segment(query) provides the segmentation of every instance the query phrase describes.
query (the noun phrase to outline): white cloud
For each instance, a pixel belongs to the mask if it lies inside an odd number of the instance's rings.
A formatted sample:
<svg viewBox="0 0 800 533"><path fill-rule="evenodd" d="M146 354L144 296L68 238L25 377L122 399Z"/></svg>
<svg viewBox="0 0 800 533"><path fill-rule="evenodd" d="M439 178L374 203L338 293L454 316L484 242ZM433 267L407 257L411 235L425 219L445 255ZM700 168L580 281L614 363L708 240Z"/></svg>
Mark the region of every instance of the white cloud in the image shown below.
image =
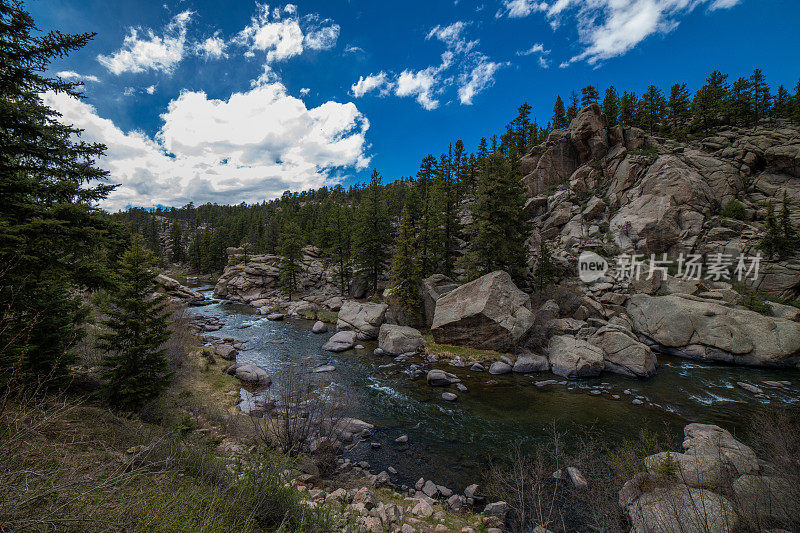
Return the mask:
<svg viewBox="0 0 800 533"><path fill-rule="evenodd" d="M345 53L354 53L352 54L359 53L364 53L364 49L358 46L352 45L348 45L344 50Z"/></svg>
<svg viewBox="0 0 800 533"><path fill-rule="evenodd" d="M516 55L521 56L526 56L531 55L537 53L549 53L549 51L545 51L543 43L537 43L533 45L528 49L516 51Z"/></svg>
<svg viewBox="0 0 800 533"><path fill-rule="evenodd" d="M311 91L311 89L309 88L301 88L299 92L300 92L301 96L304 96L308 95Z"/></svg>
<svg viewBox="0 0 800 533"><path fill-rule="evenodd" d="M518 18L525 17L536 11L545 11L548 7L547 2L538 2L531 0L504 0L503 3L504 9L499 10L496 16L499 18L504 14L512 18Z"/></svg>
<svg viewBox="0 0 800 533"><path fill-rule="evenodd" d="M319 187L335 179L344 169L365 169L369 163L365 134L370 124L353 103L327 102L315 108L307 108L302 100L290 96L280 82L257 84L248 91L235 93L225 100L210 99L204 92L186 91L170 102L165 113L161 115L162 125L154 138L137 131L124 132L110 120L100 117L94 107L68 95L49 92L44 95L45 103L62 113L62 121L84 129L84 140L105 143L108 148L107 155L98 164L110 171L110 180L122 184L102 206L112 210L131 205L150 206L158 204L180 206L190 201L227 203L254 202L279 196L284 190L299 190Z"/></svg>
<svg viewBox="0 0 800 533"><path fill-rule="evenodd" d="M130 28L120 49L107 56L101 54L97 56L98 61L112 73L118 75L125 72L138 73L150 70L172 73L175 67L184 57L186 41L186 27L192 16L192 12L187 10L175 16L165 28L162 35L157 35L151 30L144 31L136 28ZM145 35L139 35L141 30Z"/></svg>
<svg viewBox="0 0 800 533"><path fill-rule="evenodd" d="M550 50L544 48L544 45L541 43L536 43L529 48L524 50L518 50L516 53L517 56L527 56L535 54L538 54L538 62L541 68L549 68L550 63L547 57L551 52Z"/></svg>
<svg viewBox="0 0 800 533"><path fill-rule="evenodd" d="M440 96L448 89L458 84L458 94L460 102L464 105L471 105L473 97L493 84L495 71L507 64L490 61L488 57L475 50L480 41L465 38L464 33L468 23L458 21L446 26L436 25L426 35L426 40L436 39L446 45L446 49L441 56L441 63L421 69L405 68L399 75L382 71L365 77L360 76L358 81L351 86L351 94L360 97L371 92L378 92L382 97L393 91L396 97L413 97L425 110L434 110L440 106Z"/></svg>
<svg viewBox="0 0 800 533"><path fill-rule="evenodd" d="M557 28L566 20L574 20L580 42L584 47L583 51L563 63L562 68L581 60L593 65L607 59L625 54L649 36L655 34L666 34L677 27L681 17L704 5L711 11L732 8L742 0L555 0L549 3L529 0L503 0L504 10L499 11L510 17L525 17L534 12L544 12L553 28Z"/></svg>
<svg viewBox="0 0 800 533"><path fill-rule="evenodd" d="M438 82L437 78L438 70L436 67L429 67L425 69L417 71L405 70L398 76L395 90L395 94L402 97L407 96L416 96L416 100L424 109L429 110L435 109L439 106L439 102L434 96L434 87Z"/></svg>
<svg viewBox="0 0 800 533"><path fill-rule="evenodd" d="M304 42L306 47L314 50L329 50L335 46L340 33L340 26L336 24L333 24L321 27L312 31L306 33Z"/></svg>
<svg viewBox="0 0 800 533"><path fill-rule="evenodd" d="M468 23L458 21L447 26L437 26L431 29L425 39L428 40L435 38L447 45L448 49L452 50L456 53L467 53L479 44L479 40L467 41L462 34Z"/></svg>
<svg viewBox="0 0 800 533"><path fill-rule="evenodd" d="M155 85L151 85L145 88L145 92L150 95L154 94L156 89L156 87Z"/></svg>
<svg viewBox="0 0 800 533"><path fill-rule="evenodd" d="M226 53L227 43L219 36L220 32L216 31L213 36L207 38L201 42L198 42L195 47L195 50L197 54L206 58L207 59L220 59L224 57L227 58L228 54Z"/></svg>
<svg viewBox="0 0 800 533"><path fill-rule="evenodd" d="M371 74L365 77L360 76L358 81L351 86L351 93L354 97L359 98L372 91L378 91L381 96L387 95L391 90L393 83L389 78L386 72L382 71L377 74Z"/></svg>
<svg viewBox="0 0 800 533"><path fill-rule="evenodd" d="M257 51L267 51L267 62L284 60L302 54L303 50L304 36L296 12L296 7L290 4L282 10L276 8L271 11L268 5L257 4L259 10L251 19L251 23L238 33L235 39L236 43L247 47L251 57Z"/></svg>
<svg viewBox="0 0 800 533"><path fill-rule="evenodd" d="M73 71L61 71L57 73L57 76L66 80L88 81L93 82L99 82L100 80L96 76L90 75L83 75Z"/></svg>
<svg viewBox="0 0 800 533"><path fill-rule="evenodd" d="M466 105L472 105L473 97L494 84L494 73L505 64L488 60L485 56L481 56L477 63L468 74L464 73L459 80L461 84L459 88L458 93L461 104Z"/></svg>

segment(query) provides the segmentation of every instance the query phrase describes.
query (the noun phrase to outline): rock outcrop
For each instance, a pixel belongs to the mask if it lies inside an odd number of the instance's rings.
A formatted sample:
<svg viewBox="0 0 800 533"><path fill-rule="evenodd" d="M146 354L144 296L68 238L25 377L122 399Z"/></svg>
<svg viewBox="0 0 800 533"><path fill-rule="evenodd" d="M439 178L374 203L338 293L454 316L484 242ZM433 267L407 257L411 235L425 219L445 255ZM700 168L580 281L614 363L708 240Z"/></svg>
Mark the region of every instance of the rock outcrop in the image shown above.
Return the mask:
<svg viewBox="0 0 800 533"><path fill-rule="evenodd" d="M496 271L461 286L440 297L436 302L436 309L431 330L436 343L470 346L475 348L505 351L521 342L531 329L534 319L531 309L530 297L515 286L509 274L502 271Z"/></svg>
<svg viewBox="0 0 800 533"><path fill-rule="evenodd" d="M192 305L203 305L209 303L203 295L181 284L176 280L163 274L159 274L156 278L156 282L161 286L169 298L181 303Z"/></svg>
<svg viewBox="0 0 800 533"><path fill-rule="evenodd" d="M569 336L552 336L548 346L548 355L552 373L564 377L572 379L598 376L604 368L603 351L599 348L585 341Z"/></svg>
<svg viewBox="0 0 800 533"><path fill-rule="evenodd" d="M356 332L366 339L372 339L377 338L380 328L384 321L387 308L387 304L367 303L362 303L352 300L344 302L338 314L337 329L342 330L352 330Z"/></svg>
<svg viewBox="0 0 800 533"><path fill-rule="evenodd" d="M385 324L380 327L378 339L378 347L387 354L393 355L397 355L416 352L425 342L420 332L414 328L403 326Z"/></svg>
<svg viewBox="0 0 800 533"><path fill-rule="evenodd" d="M429 327L433 322L437 300L442 296L457 288L459 285L448 277L441 274L435 274L423 280L422 285L422 293L426 323Z"/></svg>
<svg viewBox="0 0 800 533"><path fill-rule="evenodd" d="M216 297L249 304L259 307L274 299L282 299L283 297L279 290L280 264L281 260L279 256L267 254L261 255L250 255L240 248L227 248L229 263L213 290ZM297 295L304 295L312 293L323 300L337 296L336 275L332 268L327 268L324 261L319 254L319 250L312 246L307 246L303 249L297 281Z"/></svg>
<svg viewBox="0 0 800 533"><path fill-rule="evenodd" d="M715 361L754 366L792 366L800 360L800 324L789 320L765 316L750 310L734 308L687 295L652 296L637 294L630 297L627 308L633 322L634 330L657 351L703 361Z"/></svg>

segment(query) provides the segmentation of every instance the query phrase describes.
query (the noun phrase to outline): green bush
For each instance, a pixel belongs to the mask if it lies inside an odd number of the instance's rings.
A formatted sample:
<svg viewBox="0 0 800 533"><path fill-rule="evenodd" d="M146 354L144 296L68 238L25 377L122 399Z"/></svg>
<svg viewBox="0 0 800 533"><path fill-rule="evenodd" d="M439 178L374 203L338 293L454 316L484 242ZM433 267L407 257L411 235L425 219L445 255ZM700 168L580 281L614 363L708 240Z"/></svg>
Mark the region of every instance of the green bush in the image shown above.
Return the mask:
<svg viewBox="0 0 800 533"><path fill-rule="evenodd" d="M745 216L745 208L743 204L736 199L731 199L724 207L722 212L722 216L728 218L738 220L743 220Z"/></svg>

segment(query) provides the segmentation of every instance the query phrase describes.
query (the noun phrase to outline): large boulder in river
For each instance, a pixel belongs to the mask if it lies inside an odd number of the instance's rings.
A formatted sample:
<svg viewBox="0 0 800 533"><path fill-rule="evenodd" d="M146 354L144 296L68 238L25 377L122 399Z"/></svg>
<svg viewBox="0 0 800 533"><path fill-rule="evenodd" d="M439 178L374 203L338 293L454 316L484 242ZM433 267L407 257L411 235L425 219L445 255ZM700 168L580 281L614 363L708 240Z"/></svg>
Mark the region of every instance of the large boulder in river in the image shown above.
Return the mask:
<svg viewBox="0 0 800 533"><path fill-rule="evenodd" d="M589 341L603 350L605 363L605 370L625 375L639 377L648 377L655 374L657 361L650 347L638 341L630 331L613 325L608 325L600 328Z"/></svg>
<svg viewBox="0 0 800 533"><path fill-rule="evenodd" d="M208 303L202 294L193 290L174 279L163 274L157 274L156 281L170 297L177 300L190 305L201 305Z"/></svg>
<svg viewBox="0 0 800 533"><path fill-rule="evenodd" d="M234 363L226 369L226 373L235 377L247 385L261 387L269 387L273 381L264 369L251 364Z"/></svg>
<svg viewBox="0 0 800 533"><path fill-rule="evenodd" d="M527 335L534 323L534 316L531 310L530 297L515 286L509 274L503 271L496 271L461 286L442 296L437 300L434 318L431 330L436 343L469 346L480 349L488 349L498 351L507 351L520 342Z"/></svg>
<svg viewBox="0 0 800 533"><path fill-rule="evenodd" d="M425 314L426 324L431 325L434 318L436 303L439 298L460 286L448 277L442 274L434 274L422 281L422 294Z"/></svg>
<svg viewBox="0 0 800 533"><path fill-rule="evenodd" d="M754 366L792 366L800 360L800 323L778 318L765 316L753 311L729 307L688 295L649 296L637 294L630 297L626 308L633 321L634 331L653 344L656 350L670 354L705 361L715 361Z"/></svg>
<svg viewBox="0 0 800 533"><path fill-rule="evenodd" d="M432 369L427 373L426 380L429 386L447 386L449 385L460 382L460 379L454 374L438 369Z"/></svg>
<svg viewBox="0 0 800 533"><path fill-rule="evenodd" d="M552 373L567 378L581 378L598 376L604 368L603 350L585 341L569 336L563 335L551 337L548 347L548 356L550 361Z"/></svg>
<svg viewBox="0 0 800 533"><path fill-rule="evenodd" d="M424 339L419 331L411 327L385 324L380 327L378 342L378 347L388 354L397 355L414 352L425 343Z"/></svg>
<svg viewBox="0 0 800 533"><path fill-rule="evenodd" d="M362 303L350 300L344 303L338 313L337 325L337 329L342 330L352 330L357 332L368 338L377 338L379 329L383 323L387 308L387 304L367 303Z"/></svg>
<svg viewBox="0 0 800 533"><path fill-rule="evenodd" d="M333 335L322 347L323 350L334 352L341 352L353 348L356 342L356 331L340 331Z"/></svg>

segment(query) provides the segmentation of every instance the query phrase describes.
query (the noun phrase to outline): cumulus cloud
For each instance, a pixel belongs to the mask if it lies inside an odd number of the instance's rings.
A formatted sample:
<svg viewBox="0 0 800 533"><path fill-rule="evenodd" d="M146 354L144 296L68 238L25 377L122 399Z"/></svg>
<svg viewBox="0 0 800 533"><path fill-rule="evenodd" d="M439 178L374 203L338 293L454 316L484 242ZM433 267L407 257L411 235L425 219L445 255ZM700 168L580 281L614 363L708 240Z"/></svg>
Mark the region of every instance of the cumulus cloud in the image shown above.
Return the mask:
<svg viewBox="0 0 800 533"><path fill-rule="evenodd" d="M585 61L592 65L607 59L625 54L651 35L668 33L677 27L681 17L704 5L711 11L732 8L742 0L556 0L549 3L529 0L503 0L504 9L498 13L512 17L524 17L536 12L544 12L552 27L557 28L566 21L573 20L576 26L579 40L584 50L561 64L562 68L578 61Z"/></svg>
<svg viewBox="0 0 800 533"><path fill-rule="evenodd" d="M93 75L83 75L73 71L61 71L57 73L57 76L66 80L86 81L93 82L100 82L99 78Z"/></svg>
<svg viewBox="0 0 800 533"><path fill-rule="evenodd" d="M495 72L506 63L493 62L486 56L475 49L480 41L467 39L464 34L469 23L458 21L445 26L437 25L426 34L426 40L437 40L445 44L446 49L441 56L441 63L421 69L405 68L398 74L391 74L383 71L365 77L360 76L358 81L351 86L351 93L358 98L372 91L384 96L392 92L399 97L413 97L425 110L434 110L440 106L440 97L449 87L458 86L459 101L464 105L471 105L474 96L493 85Z"/></svg>
<svg viewBox="0 0 800 533"><path fill-rule="evenodd" d="M270 9L269 5L258 4L257 12L251 19L251 23L241 30L235 39L237 43L247 47L250 53L254 55L256 51L266 52L267 61L271 62L283 60L299 55L303 52L304 35L296 12L296 7L290 4L281 9Z"/></svg>
<svg viewBox="0 0 800 533"><path fill-rule="evenodd" d="M364 49L358 46L353 45L349 45L345 47L344 52L346 53L350 53L354 54L359 53L364 53Z"/></svg>
<svg viewBox="0 0 800 533"><path fill-rule="evenodd" d="M329 20L325 20L318 25L306 30L304 42L307 48L315 50L328 50L332 48L336 45L340 32L340 26ZM316 20L317 16L311 16L310 20Z"/></svg>
<svg viewBox="0 0 800 533"><path fill-rule="evenodd" d="M184 56L186 49L186 33L187 25L191 19L193 12L187 10L176 15L165 28L162 35L157 35L151 29L130 28L128 33L124 39L122 47L109 55L98 54L97 60L112 73L118 75L125 72L140 73L149 70L171 73Z"/></svg>
<svg viewBox="0 0 800 533"><path fill-rule="evenodd" d="M311 89L309 88L301 88L299 92L300 92L301 96L304 96L308 95L311 91Z"/></svg>
<svg viewBox="0 0 800 533"><path fill-rule="evenodd" d="M220 37L220 32L218 31L210 37L196 44L195 49L197 54L208 59L217 59L226 58L229 56L226 52L227 44L224 39Z"/></svg>
<svg viewBox="0 0 800 533"><path fill-rule="evenodd" d="M359 98L370 92L376 91L382 96L387 95L391 90L394 84L389 78L386 72L382 71L377 74L371 74L365 77L360 76L358 81L351 86L351 93L354 97Z"/></svg>
<svg viewBox="0 0 800 533"><path fill-rule="evenodd" d="M505 64L491 61L486 56L481 56L475 65L468 74L462 74L461 79L461 84L459 88L458 93L461 104L466 105L472 105L474 96L494 84L494 73Z"/></svg>
<svg viewBox="0 0 800 533"><path fill-rule="evenodd" d="M98 164L110 171L110 180L122 184L102 206L112 210L130 205L151 206L159 204L179 206L188 203L218 202L223 203L254 202L278 196L286 189L298 190L322 186L346 169L363 169L369 165L365 135L370 124L353 103L327 102L317 107L307 108L303 101L288 94L284 84L273 81L257 84L248 91L234 93L225 100L210 99L203 91L185 91L169 103L166 112L161 115L162 125L153 138L138 131L124 132L110 120L100 117L93 106L65 94L48 92L44 96L45 103L60 112L64 122L84 129L83 139L104 143L108 148L107 155Z"/></svg>

